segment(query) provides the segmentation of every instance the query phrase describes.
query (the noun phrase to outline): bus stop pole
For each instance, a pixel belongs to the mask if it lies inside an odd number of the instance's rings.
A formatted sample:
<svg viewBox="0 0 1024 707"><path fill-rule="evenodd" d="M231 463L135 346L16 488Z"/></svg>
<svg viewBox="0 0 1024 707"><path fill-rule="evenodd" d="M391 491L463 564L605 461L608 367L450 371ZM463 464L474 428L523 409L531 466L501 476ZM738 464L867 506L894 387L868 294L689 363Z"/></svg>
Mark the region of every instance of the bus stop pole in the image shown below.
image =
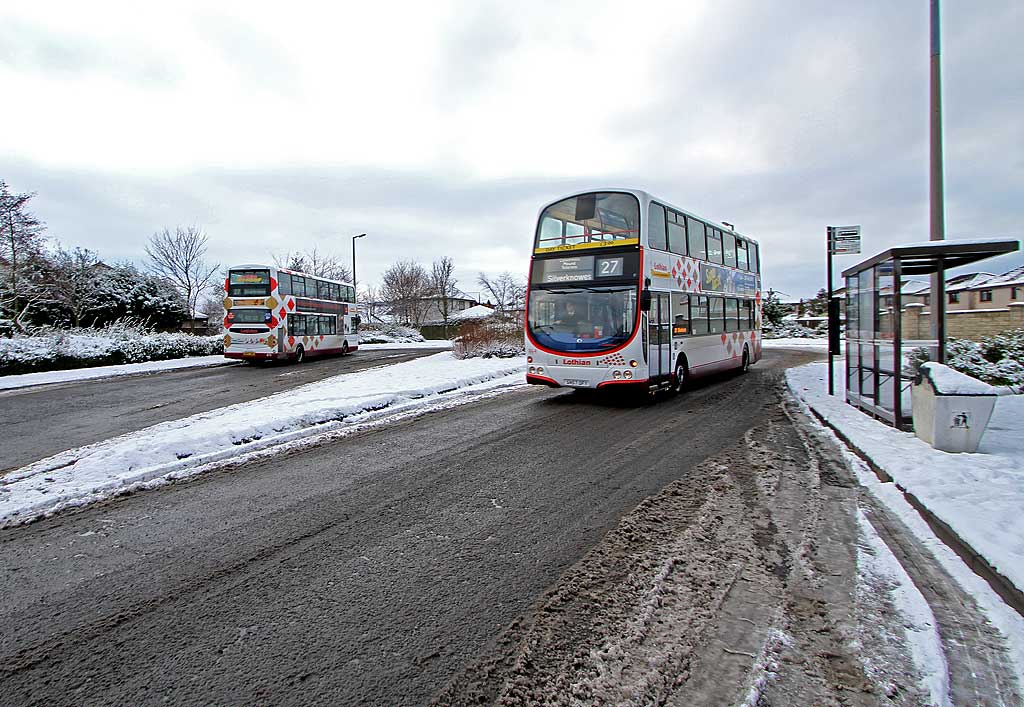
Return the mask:
<svg viewBox="0 0 1024 707"><path fill-rule="evenodd" d="M833 293L833 227L828 226L826 235L827 265L827 313L831 313ZM828 358L828 394L834 397L834 386L833 353L831 344L833 337L832 327L834 326L831 315L828 317L829 335Z"/></svg>

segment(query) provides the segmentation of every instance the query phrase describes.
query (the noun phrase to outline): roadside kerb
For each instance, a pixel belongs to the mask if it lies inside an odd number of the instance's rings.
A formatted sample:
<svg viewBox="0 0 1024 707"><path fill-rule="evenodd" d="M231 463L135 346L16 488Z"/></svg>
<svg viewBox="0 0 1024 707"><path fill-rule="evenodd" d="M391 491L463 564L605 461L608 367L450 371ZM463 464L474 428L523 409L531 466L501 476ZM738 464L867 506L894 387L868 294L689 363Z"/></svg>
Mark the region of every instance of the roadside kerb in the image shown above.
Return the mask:
<svg viewBox="0 0 1024 707"><path fill-rule="evenodd" d="M994 567L950 526L924 505L917 496L898 483L863 450L849 439L839 428L831 423L807 401L801 401L820 423L828 428L855 454L869 467L882 483L891 484L898 489L909 504L914 508L940 541L956 553L973 572L987 583L1000 597L1009 606L1024 618L1024 593Z"/></svg>

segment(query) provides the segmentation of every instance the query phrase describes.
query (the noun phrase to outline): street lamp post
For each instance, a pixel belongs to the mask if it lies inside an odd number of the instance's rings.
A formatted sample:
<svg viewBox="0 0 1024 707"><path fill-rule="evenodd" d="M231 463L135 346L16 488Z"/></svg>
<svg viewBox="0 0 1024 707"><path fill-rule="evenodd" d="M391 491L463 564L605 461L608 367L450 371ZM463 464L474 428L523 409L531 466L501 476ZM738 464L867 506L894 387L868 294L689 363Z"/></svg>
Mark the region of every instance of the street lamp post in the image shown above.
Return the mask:
<svg viewBox="0 0 1024 707"><path fill-rule="evenodd" d="M358 235L352 236L352 273L353 289L356 290L355 297L356 302L358 301L358 297L356 277L356 239L364 237L368 234L363 233Z"/></svg>

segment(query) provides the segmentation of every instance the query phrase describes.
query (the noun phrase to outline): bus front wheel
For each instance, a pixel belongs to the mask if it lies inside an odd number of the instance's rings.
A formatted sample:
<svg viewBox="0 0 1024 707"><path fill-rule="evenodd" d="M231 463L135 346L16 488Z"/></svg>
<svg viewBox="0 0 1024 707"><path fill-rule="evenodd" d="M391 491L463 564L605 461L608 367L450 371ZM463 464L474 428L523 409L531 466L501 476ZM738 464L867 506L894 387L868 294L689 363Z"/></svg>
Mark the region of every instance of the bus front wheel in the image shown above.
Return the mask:
<svg viewBox="0 0 1024 707"><path fill-rule="evenodd" d="M741 366L740 373L744 374L748 372L750 364L750 360L749 351L746 345L744 347Z"/></svg>
<svg viewBox="0 0 1024 707"><path fill-rule="evenodd" d="M676 364L674 371L674 376L675 380L674 391L677 394L684 392L688 384L689 380L688 368L685 359L680 357Z"/></svg>
<svg viewBox="0 0 1024 707"><path fill-rule="evenodd" d="M350 350L347 342L346 340L343 344L342 348L342 352L343 356L348 354Z"/></svg>
<svg viewBox="0 0 1024 707"><path fill-rule="evenodd" d="M296 364L300 364L304 362L305 358L305 353L303 345L299 345L296 350L294 360Z"/></svg>

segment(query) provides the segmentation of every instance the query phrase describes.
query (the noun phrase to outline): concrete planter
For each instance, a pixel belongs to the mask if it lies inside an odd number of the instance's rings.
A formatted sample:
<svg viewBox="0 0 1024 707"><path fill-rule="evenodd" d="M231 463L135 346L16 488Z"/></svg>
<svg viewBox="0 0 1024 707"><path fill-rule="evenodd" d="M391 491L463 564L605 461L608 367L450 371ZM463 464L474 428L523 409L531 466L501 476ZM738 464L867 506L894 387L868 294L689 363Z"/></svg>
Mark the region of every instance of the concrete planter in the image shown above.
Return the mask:
<svg viewBox="0 0 1024 707"><path fill-rule="evenodd" d="M989 385L937 363L925 363L921 369L912 387L913 424L916 435L936 449L948 452L976 452L994 408L997 397L995 390Z"/></svg>

